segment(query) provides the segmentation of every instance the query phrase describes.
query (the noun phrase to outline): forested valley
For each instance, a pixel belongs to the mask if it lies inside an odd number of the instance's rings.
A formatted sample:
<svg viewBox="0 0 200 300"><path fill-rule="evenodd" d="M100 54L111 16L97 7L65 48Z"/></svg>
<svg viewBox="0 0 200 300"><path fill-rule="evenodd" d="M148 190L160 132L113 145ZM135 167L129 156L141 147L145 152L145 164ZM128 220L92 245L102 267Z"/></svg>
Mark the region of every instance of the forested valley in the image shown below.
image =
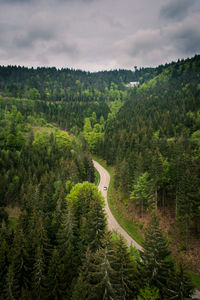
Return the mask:
<svg viewBox="0 0 200 300"><path fill-rule="evenodd" d="M0 66L0 299L131 299L191 299L194 289L188 270L200 275L199 237L200 229L200 55L192 58L152 68L107 71L93 73L70 69L42 68L32 69L14 66ZM124 238L108 231L103 198L96 186L96 176L92 161L93 154L101 157L115 170L114 185L115 192L113 196L131 218L137 220L138 229L143 237L144 251L140 253L134 248L127 248ZM137 82L134 87L128 87L128 82ZM164 223L170 220L172 227L166 227Z"/></svg>

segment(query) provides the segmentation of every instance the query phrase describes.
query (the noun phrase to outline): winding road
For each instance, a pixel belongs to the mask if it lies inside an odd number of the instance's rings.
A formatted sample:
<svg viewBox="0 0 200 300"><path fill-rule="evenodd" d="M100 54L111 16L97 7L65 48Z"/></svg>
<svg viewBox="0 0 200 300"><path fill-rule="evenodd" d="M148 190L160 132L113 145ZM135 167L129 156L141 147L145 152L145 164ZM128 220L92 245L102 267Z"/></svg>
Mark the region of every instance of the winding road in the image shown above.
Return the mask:
<svg viewBox="0 0 200 300"><path fill-rule="evenodd" d="M108 172L97 162L94 159L93 162L94 166L99 173L100 175L100 181L98 186L99 192L100 190L105 199L105 210L108 218L108 226L109 230L115 230L121 234L125 239L127 241L127 245L130 246L130 245L135 246L138 250L143 251L143 248L135 241L131 238L125 230L121 227L112 214L108 205L107 196L107 191L110 181L110 176ZM200 299L200 291L196 290L195 289L194 295L193 293L192 299ZM106 187L107 189L105 189L103 188Z"/></svg>
<svg viewBox="0 0 200 300"><path fill-rule="evenodd" d="M107 196L107 191L110 181L110 176L108 172L97 162L94 159L93 162L94 166L99 173L100 175L100 181L98 187L105 199L105 209L108 219L108 226L109 230L115 230L121 234L125 239L127 241L127 245L130 246L130 245L135 246L138 250L143 251L143 249L137 242L133 240L125 230L121 227L112 214L108 205ZM105 189L103 188L106 187L107 189Z"/></svg>

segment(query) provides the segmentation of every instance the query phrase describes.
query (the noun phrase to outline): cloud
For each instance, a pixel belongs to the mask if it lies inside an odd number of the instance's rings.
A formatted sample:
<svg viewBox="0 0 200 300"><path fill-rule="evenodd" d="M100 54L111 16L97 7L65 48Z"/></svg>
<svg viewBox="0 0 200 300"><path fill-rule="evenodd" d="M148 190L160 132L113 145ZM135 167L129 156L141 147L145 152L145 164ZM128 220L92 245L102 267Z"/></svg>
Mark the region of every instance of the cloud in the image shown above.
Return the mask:
<svg viewBox="0 0 200 300"><path fill-rule="evenodd" d="M167 40L171 40L172 42L181 53L185 55L189 55L200 52L200 30L199 26L200 20L199 14L197 14L192 16L185 19L184 22L178 23L174 26L170 25L166 28L166 32L165 33Z"/></svg>
<svg viewBox="0 0 200 300"><path fill-rule="evenodd" d="M137 65L142 67L144 58L145 58L146 65L150 66L154 66L164 62L162 56L169 57L171 49L164 37L162 31L159 29L143 29L137 31L133 34L125 37L117 42L115 46L118 50L116 54L116 59L125 67Z"/></svg>
<svg viewBox="0 0 200 300"><path fill-rule="evenodd" d="M192 0L166 0L165 6L161 0L123 0L7 0L0 0L0 64L17 64L31 66L44 65L48 66L80 68L94 71L113 68L131 68L135 65L139 66L156 65L180 58L191 53L199 52L199 12L200 6L198 1Z"/></svg>
<svg viewBox="0 0 200 300"><path fill-rule="evenodd" d="M0 5L1 3L6 4L25 4L30 3L35 1L33 0L0 0Z"/></svg>
<svg viewBox="0 0 200 300"><path fill-rule="evenodd" d="M195 4L196 0L171 0L163 6L160 11L160 15L166 19L175 20L181 20L185 18L188 14L190 8Z"/></svg>

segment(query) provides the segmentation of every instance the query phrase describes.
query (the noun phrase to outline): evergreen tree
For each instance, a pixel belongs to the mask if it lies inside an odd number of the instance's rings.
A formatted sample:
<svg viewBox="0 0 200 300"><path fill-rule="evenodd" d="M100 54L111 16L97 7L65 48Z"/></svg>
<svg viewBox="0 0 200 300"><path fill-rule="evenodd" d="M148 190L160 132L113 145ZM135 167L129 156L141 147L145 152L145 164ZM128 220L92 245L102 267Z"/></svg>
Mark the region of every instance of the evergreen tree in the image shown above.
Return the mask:
<svg viewBox="0 0 200 300"><path fill-rule="evenodd" d="M1 294L3 295L4 297L0 299L12 300L16 300L19 299L19 287L16 280L13 268L13 265L11 264L8 269L8 271L6 277L6 282L4 290L4 294L4 296L3 293ZM0 291L2 291L3 292L3 290Z"/></svg>
<svg viewBox="0 0 200 300"><path fill-rule="evenodd" d="M64 278L64 267L60 259L58 252L56 248L54 248L51 259L49 265L48 271L45 282L45 286L46 290L45 297L46 298L50 300L60 300L65 299L66 294Z"/></svg>
<svg viewBox="0 0 200 300"><path fill-rule="evenodd" d="M106 299L104 300L113 299L117 299L117 288L119 287L119 283L117 283L116 272L113 267L114 261L114 252L111 241L108 235L104 242L104 247L97 250L96 253L92 253L90 249L87 250L85 258L83 262L83 265L80 271L79 277L74 288L72 299L78 299L74 297L82 294L83 292L84 298L81 299L96 300Z"/></svg>
<svg viewBox="0 0 200 300"><path fill-rule="evenodd" d="M32 276L33 274L32 283L33 298L39 299L44 299L45 292L45 288L44 284L45 280L45 272L46 268L44 260L44 256L41 245L40 247L39 245L37 249L36 248L35 260L34 262Z"/></svg>
<svg viewBox="0 0 200 300"><path fill-rule="evenodd" d="M188 299L192 299L193 291L194 293L194 288L192 284L191 280L184 270L182 265L181 264L177 272L176 273L172 273L169 279L168 287L167 287L166 291L167 299L176 299L181 300Z"/></svg>
<svg viewBox="0 0 200 300"><path fill-rule="evenodd" d="M145 284L149 284L158 288L159 288L161 296L164 296L164 292L169 276L174 272L173 268L173 264L167 259L170 253L167 246L167 243L159 227L158 217L154 214L150 223L147 228L145 235L145 238L143 246L144 248L144 252L141 252L141 260L139 263L141 267L140 272Z"/></svg>
<svg viewBox="0 0 200 300"><path fill-rule="evenodd" d="M135 200L136 204L137 205L138 205L140 209L140 213L142 217L145 210L148 206L150 202L151 196L150 187L150 183L148 171L139 176L137 183L133 185L133 190L131 193L131 199Z"/></svg>
<svg viewBox="0 0 200 300"><path fill-rule="evenodd" d="M8 276L11 276L13 271L14 277L13 282L16 282L15 286L19 289L18 290L19 295L22 295L25 290L30 291L30 288L31 284L30 279L29 258L27 250L27 243L23 233L21 229L15 232L15 234L12 249L12 251L9 256L9 257L11 264L10 270L11 274Z"/></svg>
<svg viewBox="0 0 200 300"><path fill-rule="evenodd" d="M9 250L8 245L2 231L0 235L0 291L3 291L5 285L5 281L8 265L8 259L7 254L8 256ZM2 230L1 228L1 232Z"/></svg>
<svg viewBox="0 0 200 300"><path fill-rule="evenodd" d="M159 289L155 287L152 287L148 285L146 286L142 289L140 289L140 293L139 294L135 300L159 300L160 298L159 293Z"/></svg>
<svg viewBox="0 0 200 300"><path fill-rule="evenodd" d="M106 218L101 201L98 197L96 199L91 201L89 210L84 228L84 231L82 239L83 239L82 243L87 245L91 250L93 252L94 252L102 246L102 240L104 236L105 232L106 224Z"/></svg>
<svg viewBox="0 0 200 300"><path fill-rule="evenodd" d="M117 296L117 291L119 287L119 283L116 278L116 272L112 266L114 262L114 254L112 249L111 249L108 244L105 248L102 248L98 250L95 254L95 260L93 264L92 263L92 268L89 272L89 280L90 278L89 285L90 294L88 298L89 299L94 300L103 299L108 300L115 299Z"/></svg>
<svg viewBox="0 0 200 300"><path fill-rule="evenodd" d="M78 269L80 262L80 258L78 257L77 248L77 242L75 234L75 222L72 209L69 205L66 210L63 212L62 216L61 223L57 236L57 242L58 246L57 247L59 255L60 260L60 264L62 264L63 268L63 276L62 280L63 282L63 286L66 291L70 289L71 284L73 280L77 275Z"/></svg>
<svg viewBox="0 0 200 300"><path fill-rule="evenodd" d="M113 265L114 270L115 268L116 274L116 279L118 283L117 294L117 299L122 299L124 300L133 299L133 296L137 294L139 286L138 279L138 272L136 266L136 264L131 257L128 249L122 236L120 236L118 240L114 243L115 255L115 259Z"/></svg>

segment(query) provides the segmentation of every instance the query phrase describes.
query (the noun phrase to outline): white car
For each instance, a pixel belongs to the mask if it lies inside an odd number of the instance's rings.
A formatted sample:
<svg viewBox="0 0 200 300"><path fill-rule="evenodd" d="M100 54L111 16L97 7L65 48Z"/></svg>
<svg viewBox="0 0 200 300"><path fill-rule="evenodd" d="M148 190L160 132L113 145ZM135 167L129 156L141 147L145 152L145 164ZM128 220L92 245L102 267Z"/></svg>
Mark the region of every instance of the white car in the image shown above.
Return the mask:
<svg viewBox="0 0 200 300"><path fill-rule="evenodd" d="M106 190L107 190L107 187L105 185L103 189Z"/></svg>

